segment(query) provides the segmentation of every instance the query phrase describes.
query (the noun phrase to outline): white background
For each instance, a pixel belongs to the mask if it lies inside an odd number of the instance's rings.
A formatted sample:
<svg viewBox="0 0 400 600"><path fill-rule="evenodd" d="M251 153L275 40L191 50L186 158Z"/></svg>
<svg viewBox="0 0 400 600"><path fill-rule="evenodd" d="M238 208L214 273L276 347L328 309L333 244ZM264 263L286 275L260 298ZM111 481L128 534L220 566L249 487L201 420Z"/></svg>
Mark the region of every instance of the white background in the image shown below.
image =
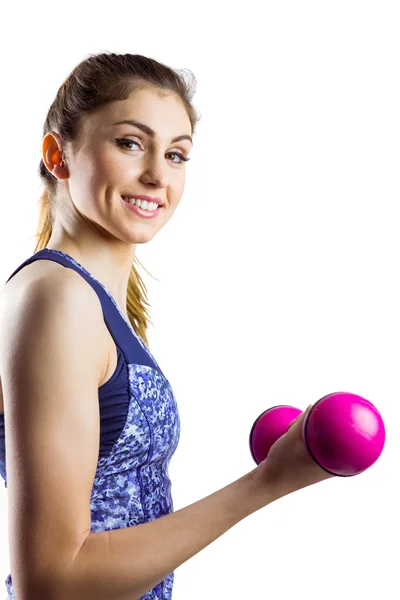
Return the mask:
<svg viewBox="0 0 400 600"><path fill-rule="evenodd" d="M181 440L170 466L175 511L210 494L254 469L247 438L255 418L269 406L286 402L302 409L332 391L349 391L366 397L378 407L386 423L387 443L379 461L365 473L349 479L334 478L286 497L248 517L175 571L174 600L258 599L391 600L400 597L398 578L399 503L398 486L400 447L398 436L400 388L399 378L400 302L399 275L400 24L397 1L315 1L296 2L115 2L20 3L3 10L1 30L1 127L0 280L5 282L15 268L33 253L41 184L37 171L41 154L42 124L58 89L71 70L90 53L107 51L148 55L174 68L189 68L196 75L198 87L194 102L203 117L194 140L184 196L172 220L149 244L138 247L136 256L158 281L141 272L146 283L154 327L149 332L150 347L175 391L181 418ZM4 580L9 570L7 490L0 484L0 595L5 596Z"/></svg>

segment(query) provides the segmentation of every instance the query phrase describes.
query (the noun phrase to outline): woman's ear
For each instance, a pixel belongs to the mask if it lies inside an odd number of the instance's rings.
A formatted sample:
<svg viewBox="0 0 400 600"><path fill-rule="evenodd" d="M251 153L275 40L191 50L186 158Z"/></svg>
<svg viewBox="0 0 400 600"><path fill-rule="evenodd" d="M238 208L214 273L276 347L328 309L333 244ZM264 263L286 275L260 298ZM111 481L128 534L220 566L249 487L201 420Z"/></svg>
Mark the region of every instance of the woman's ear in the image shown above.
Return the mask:
<svg viewBox="0 0 400 600"><path fill-rule="evenodd" d="M51 174L55 176L58 179L68 179L68 170L65 163L65 160L63 159L61 138L57 132L52 131L47 133L42 140L42 156L44 164Z"/></svg>

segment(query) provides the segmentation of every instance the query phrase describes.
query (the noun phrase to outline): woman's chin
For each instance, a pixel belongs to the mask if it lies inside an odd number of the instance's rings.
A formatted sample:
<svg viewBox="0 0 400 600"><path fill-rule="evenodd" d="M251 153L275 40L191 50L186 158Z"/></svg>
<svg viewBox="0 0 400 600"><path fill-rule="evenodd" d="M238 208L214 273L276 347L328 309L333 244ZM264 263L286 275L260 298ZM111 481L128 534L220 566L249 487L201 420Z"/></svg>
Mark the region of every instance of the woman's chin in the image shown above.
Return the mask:
<svg viewBox="0 0 400 600"><path fill-rule="evenodd" d="M131 231L129 235L129 236L131 243L136 244L144 244L152 240L156 234L158 232L156 231L153 232L149 231L142 231L144 232L136 231Z"/></svg>

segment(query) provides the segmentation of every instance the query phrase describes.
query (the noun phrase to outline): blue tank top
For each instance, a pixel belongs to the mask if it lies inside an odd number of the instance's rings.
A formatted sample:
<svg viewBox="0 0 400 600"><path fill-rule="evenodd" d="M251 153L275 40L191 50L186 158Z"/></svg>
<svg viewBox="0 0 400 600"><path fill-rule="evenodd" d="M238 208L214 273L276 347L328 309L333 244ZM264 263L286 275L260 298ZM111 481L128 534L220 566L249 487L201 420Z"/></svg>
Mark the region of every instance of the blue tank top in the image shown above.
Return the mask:
<svg viewBox="0 0 400 600"><path fill-rule="evenodd" d="M25 266L36 260L52 260L79 273L95 291L100 301L105 323L116 345L118 358L116 369L110 379L98 389L100 420L100 441L98 462L90 498L91 518L91 533L134 526L154 520L174 511L168 468L170 460L177 447L180 436L180 422L177 404L171 386L143 341L136 333L127 319L123 316L110 292L83 267L70 256L60 251L46 248L33 255L18 267L7 281ZM173 571L159 584L143 596L143 600L171 600L174 577ZM0 417L0 473L7 486L5 452L4 412ZM5 579L9 600L15 600L11 573Z"/></svg>

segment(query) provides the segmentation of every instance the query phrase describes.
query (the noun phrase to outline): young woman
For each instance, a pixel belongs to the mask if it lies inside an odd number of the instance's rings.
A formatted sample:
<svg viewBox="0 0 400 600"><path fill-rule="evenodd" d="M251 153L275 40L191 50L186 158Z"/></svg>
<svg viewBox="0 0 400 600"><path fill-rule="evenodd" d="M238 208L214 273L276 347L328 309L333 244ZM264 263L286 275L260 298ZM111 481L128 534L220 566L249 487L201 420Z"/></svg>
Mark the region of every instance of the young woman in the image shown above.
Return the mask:
<svg viewBox="0 0 400 600"><path fill-rule="evenodd" d="M331 477L309 458L302 443L301 429L306 410L274 445L265 461L236 481L189 506L174 513L168 465L179 441L180 425L178 410L171 386L149 350L147 336L146 289L134 265L136 245L149 242L172 217L180 201L185 185L185 163L189 158L198 117L191 103L195 85L181 73L142 55L104 53L90 56L75 68L59 90L44 123L40 175L44 184L36 252L14 271L1 293L0 368L2 391L0 410L0 468L8 492L11 572L5 581L10 600L96 600L171 599L175 569L247 516L287 494Z"/></svg>

